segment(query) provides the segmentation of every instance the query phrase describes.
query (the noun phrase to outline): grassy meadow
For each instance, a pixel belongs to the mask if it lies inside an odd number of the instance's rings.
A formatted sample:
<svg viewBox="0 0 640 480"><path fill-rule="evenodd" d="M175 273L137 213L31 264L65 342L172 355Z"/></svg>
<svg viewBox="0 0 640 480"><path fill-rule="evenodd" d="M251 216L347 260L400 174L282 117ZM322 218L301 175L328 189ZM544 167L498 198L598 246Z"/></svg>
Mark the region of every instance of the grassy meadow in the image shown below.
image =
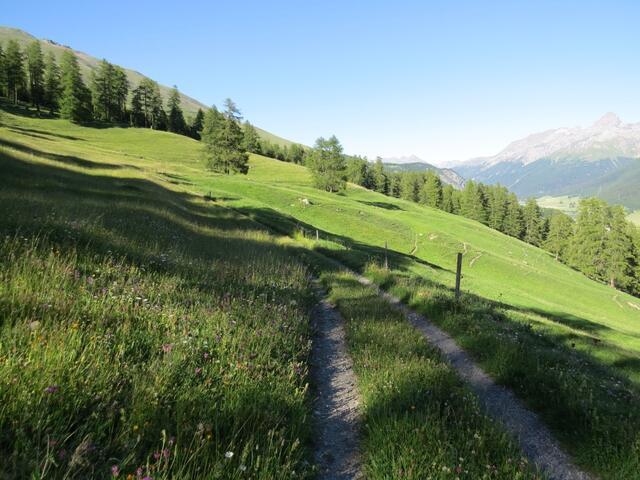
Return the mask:
<svg viewBox="0 0 640 480"><path fill-rule="evenodd" d="M252 155L249 176L217 176L204 171L197 141L167 133L125 128L85 128L64 121L4 113L0 130L0 232L2 236L0 313L0 450L7 479L35 475L65 478L107 477L113 466L133 476L138 468L154 478L188 478L206 471L223 478L264 478L313 475L309 465L310 411L307 382L309 273L320 273L347 322L349 342L363 396L365 465L370 478L393 478L401 473L414 478L530 478L536 473L521 463L513 443L477 411L474 398L439 359L399 317L348 278L327 270L320 253L361 271L424 313L455 337L497 381L507 385L544 418L580 465L609 479L640 477L640 300L597 283L555 261L548 253L464 218L351 186L341 195L314 190L305 168ZM452 301L456 252L464 252L462 303ZM385 241L389 248L390 271L381 270ZM480 449L473 446L475 435L487 440Z"/></svg>

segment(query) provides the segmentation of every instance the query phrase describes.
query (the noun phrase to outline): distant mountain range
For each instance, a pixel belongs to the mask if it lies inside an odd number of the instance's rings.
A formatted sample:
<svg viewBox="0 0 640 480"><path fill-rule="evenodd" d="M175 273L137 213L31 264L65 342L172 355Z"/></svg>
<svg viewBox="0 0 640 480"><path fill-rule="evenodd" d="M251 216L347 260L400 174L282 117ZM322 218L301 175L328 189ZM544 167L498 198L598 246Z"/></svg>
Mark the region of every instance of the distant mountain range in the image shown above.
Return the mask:
<svg viewBox="0 0 640 480"><path fill-rule="evenodd" d="M495 156L472 159L454 166L455 170L465 178L492 184L499 182L522 197L573 195L583 196L595 195L613 203L620 203L634 210L640 207L640 123L624 124L614 113L608 113L593 124L587 127L558 128L534 134L513 142Z"/></svg>
<svg viewBox="0 0 640 480"><path fill-rule="evenodd" d="M464 184L464 179L457 173L453 170L448 168L440 168L426 162L414 155L406 157L396 157L384 158L383 162L386 170L390 172L421 172L432 171L437 172L439 176L444 183L449 184L459 189L463 188Z"/></svg>
<svg viewBox="0 0 640 480"><path fill-rule="evenodd" d="M63 45L53 40L47 39L38 39L25 31L15 28L0 26L0 42L4 47L8 40L16 40L24 50L27 45L35 40L39 40L42 49L44 53L53 52L57 59L59 60L64 50L72 50L78 58L79 63L85 82L89 82L91 72L98 66L100 59L80 51L76 50L70 46ZM209 107L199 101L180 92L181 102L181 106L187 117L195 114L199 108L205 110ZM257 128L258 132L262 138L276 144L290 146L293 142L290 141L261 129ZM127 76L130 85L130 89L135 88L145 76L137 71L123 67ZM165 102L169 95L170 87L159 84L160 91ZM221 93L222 98L225 93Z"/></svg>

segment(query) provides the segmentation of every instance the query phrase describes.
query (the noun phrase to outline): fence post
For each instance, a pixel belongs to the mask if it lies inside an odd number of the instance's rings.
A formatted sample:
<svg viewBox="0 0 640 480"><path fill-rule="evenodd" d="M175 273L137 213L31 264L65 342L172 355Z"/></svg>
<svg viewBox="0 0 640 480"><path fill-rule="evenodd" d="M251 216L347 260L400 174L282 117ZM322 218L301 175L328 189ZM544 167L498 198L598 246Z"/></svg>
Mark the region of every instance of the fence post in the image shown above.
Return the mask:
<svg viewBox="0 0 640 480"><path fill-rule="evenodd" d="M319 241L319 232L317 228L316 231L316 241Z"/></svg>
<svg viewBox="0 0 640 480"><path fill-rule="evenodd" d="M455 296L456 300L458 300L460 296L460 288L461 276L462 262L462 258L463 254L458 252L457 257L456 277L455 290Z"/></svg>
<svg viewBox="0 0 640 480"><path fill-rule="evenodd" d="M384 269L387 270L388 270L388 251L387 253L388 248L387 241L385 241L385 247L384 245L385 253L385 258Z"/></svg>

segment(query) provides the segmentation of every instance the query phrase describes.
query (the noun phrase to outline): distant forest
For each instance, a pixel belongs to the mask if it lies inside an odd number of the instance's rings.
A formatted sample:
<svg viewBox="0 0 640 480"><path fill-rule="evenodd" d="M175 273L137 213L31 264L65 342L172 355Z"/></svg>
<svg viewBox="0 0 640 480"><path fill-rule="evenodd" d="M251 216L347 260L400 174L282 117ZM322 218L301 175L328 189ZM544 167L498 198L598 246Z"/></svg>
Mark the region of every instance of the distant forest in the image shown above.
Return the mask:
<svg viewBox="0 0 640 480"><path fill-rule="evenodd" d="M640 230L626 219L623 207L610 205L597 198L582 199L576 220L558 210L546 215L533 198L521 206L516 195L504 187L467 181L462 191L443 184L436 172L387 172L379 158L373 163L362 157L344 155L337 138L319 139L313 149L297 144L282 146L261 139L256 130L247 120L243 122L238 109L230 99L225 102L226 112L219 112L214 106L205 113L200 109L193 118L185 119L177 87L163 100L157 82L145 77L136 87L130 85L122 68L102 60L86 85L76 57L70 49L64 52L58 65L54 54L43 55L39 41L33 41L23 52L16 41L8 41L6 45L0 45L0 94L12 103L27 102L38 112L44 111L76 123L102 122L168 131L202 141L208 168L223 173L248 173L248 152L310 167L317 187L338 193L348 181L383 194L411 201L476 220L498 231L547 250L557 259L597 280L636 295L640 295Z"/></svg>

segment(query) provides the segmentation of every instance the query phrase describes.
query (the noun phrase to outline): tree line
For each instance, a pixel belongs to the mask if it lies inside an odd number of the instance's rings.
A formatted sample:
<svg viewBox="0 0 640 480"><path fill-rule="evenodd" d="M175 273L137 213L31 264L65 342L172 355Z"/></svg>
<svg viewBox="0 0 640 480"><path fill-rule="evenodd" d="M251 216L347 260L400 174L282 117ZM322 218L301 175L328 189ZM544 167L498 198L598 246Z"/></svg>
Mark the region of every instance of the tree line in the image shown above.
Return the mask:
<svg viewBox="0 0 640 480"><path fill-rule="evenodd" d="M317 187L330 192L340 192L351 182L383 194L411 201L476 220L494 229L549 251L559 260L595 279L635 294L640 294L640 231L626 219L624 209L595 198L581 200L576 220L560 212L545 216L533 198L521 206L515 194L502 186L467 181L462 191L444 184L435 172L387 172L380 158L373 163L359 156L346 156L337 137L318 138L312 149L296 144L282 146L261 138L256 128L247 121L243 122L239 109L232 100L226 99L224 112L214 106L205 113L200 109L189 123L185 120L177 87L173 87L165 105L157 82L145 78L133 89L123 69L103 59L91 74L89 84L85 84L76 55L70 50L64 50L59 63L51 51L45 56L38 41L30 43L23 53L17 41L9 40L6 46L0 45L0 94L16 105L20 101L29 102L39 112L43 109L75 122L92 122L125 123L137 127L168 131L202 140L206 167L220 173L248 173L248 153L254 153L285 161L308 166Z"/></svg>
<svg viewBox="0 0 640 480"><path fill-rule="evenodd" d="M165 104L158 83L145 77L133 89L123 68L102 60L91 73L88 83L83 78L77 56L69 48L63 52L58 62L52 51L44 55L39 41L33 41L23 51L17 41L9 40L5 46L0 44L0 94L15 105L20 101L29 102L39 113L44 108L51 114L79 123L96 121L110 123L127 124L131 126L163 130L198 138L203 127L204 113L201 109L188 123L185 119L177 86L172 89Z"/></svg>
<svg viewBox="0 0 640 480"><path fill-rule="evenodd" d="M305 162L310 169L316 186L326 191L337 192L345 188L348 181L389 196L400 198L476 220L498 231L549 251L555 258L592 278L635 295L640 295L640 229L627 220L623 206L613 206L598 198L581 199L576 220L556 209L545 213L532 197L522 205L515 194L503 186L467 181L461 191L443 183L436 172L387 172L380 157L373 163L362 157L348 157L342 153L342 148L335 136L327 140L319 137L314 147L305 156Z"/></svg>

